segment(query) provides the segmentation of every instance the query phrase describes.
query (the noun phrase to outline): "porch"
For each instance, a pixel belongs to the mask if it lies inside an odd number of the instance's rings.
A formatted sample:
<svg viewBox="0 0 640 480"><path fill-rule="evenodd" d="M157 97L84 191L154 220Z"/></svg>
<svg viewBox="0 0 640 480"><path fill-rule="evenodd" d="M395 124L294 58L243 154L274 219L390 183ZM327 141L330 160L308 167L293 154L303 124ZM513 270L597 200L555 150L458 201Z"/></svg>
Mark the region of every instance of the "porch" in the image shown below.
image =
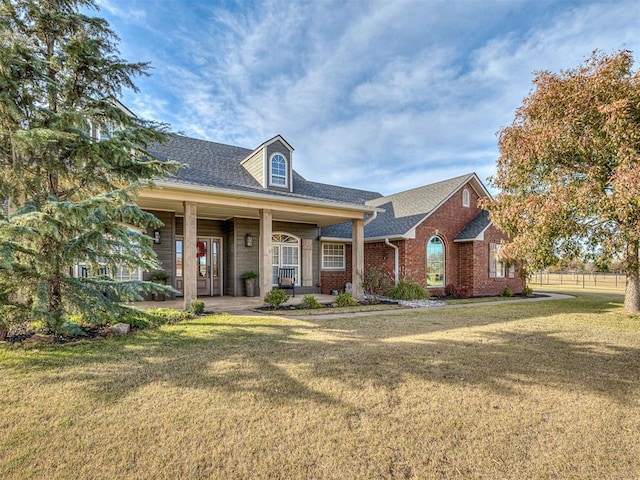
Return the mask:
<svg viewBox="0 0 640 480"><path fill-rule="evenodd" d="M198 300L202 300L205 304L205 312L209 313L236 312L246 311L260 307L265 306L264 302L260 297L256 297L212 296L214 297L198 297ZM148 301L128 303L127 305L142 309L159 308L166 308L183 309L184 303L182 298L163 301ZM319 294L312 295L321 303L331 303L335 300L335 296ZM296 297L291 297L283 306L294 306L299 305L302 301L305 295L296 295Z"/></svg>
<svg viewBox="0 0 640 480"><path fill-rule="evenodd" d="M243 294L242 276L248 272L258 272L258 293L262 297L273 288L274 269L278 266L295 267L297 272L296 290L311 293L316 291L320 282L320 246L318 234L319 227L337 223L352 222L352 239L351 278L353 297L362 297L362 279L364 272L364 235L365 215L376 213L379 209L363 205L324 201L302 197L233 191L159 182L161 188L141 191L137 202L140 207L155 214L166 225L154 232L148 232L155 240L154 248L169 278L167 282L183 294L182 308L186 308L193 299L219 293L235 297ZM211 302L212 308L233 308L225 300L216 304L220 297L213 297L206 302ZM286 244L288 237L297 244L292 247ZM248 297L240 297L240 301L246 302ZM260 306L261 301L258 297L255 301Z"/></svg>

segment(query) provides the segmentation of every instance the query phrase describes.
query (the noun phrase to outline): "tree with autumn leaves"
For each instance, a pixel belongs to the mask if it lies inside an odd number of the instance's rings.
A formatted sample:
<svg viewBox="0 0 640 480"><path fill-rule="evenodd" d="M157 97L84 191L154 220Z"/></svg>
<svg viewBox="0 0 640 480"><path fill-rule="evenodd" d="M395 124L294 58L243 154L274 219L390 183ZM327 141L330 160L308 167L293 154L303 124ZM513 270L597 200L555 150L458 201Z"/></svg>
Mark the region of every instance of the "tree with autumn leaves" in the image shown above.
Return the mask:
<svg viewBox="0 0 640 480"><path fill-rule="evenodd" d="M513 259L519 259L529 271L554 264L558 259L583 255L621 260L627 277L624 311L640 313L640 73L633 70L633 56L628 50L606 55L596 51L579 67L557 73L543 71L536 74L532 92L517 110L512 124L500 130L497 173L490 181L500 192L496 198L485 203L495 225L511 236L511 241L504 249L504 254Z"/></svg>

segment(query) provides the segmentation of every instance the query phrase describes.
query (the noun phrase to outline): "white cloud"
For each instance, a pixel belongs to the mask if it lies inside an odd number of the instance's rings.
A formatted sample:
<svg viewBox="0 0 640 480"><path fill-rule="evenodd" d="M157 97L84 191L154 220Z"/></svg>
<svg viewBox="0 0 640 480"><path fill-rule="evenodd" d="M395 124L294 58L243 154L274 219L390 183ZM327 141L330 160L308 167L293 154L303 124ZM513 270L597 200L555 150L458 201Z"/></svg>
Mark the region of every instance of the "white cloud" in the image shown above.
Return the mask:
<svg viewBox="0 0 640 480"><path fill-rule="evenodd" d="M163 102L149 101L152 115L167 114L175 129L200 137L252 148L279 132L296 148L296 169L308 179L388 192L474 171L483 179L492 174L497 156L496 131L512 121L514 111L531 89L532 71L543 69L557 70L576 66L596 48L610 51L621 48L640 49L637 33L640 11L635 1L611 2L480 2L372 1L362 2L270 0L259 4L230 3L223 5L192 1L147 13L140 35L150 32L144 48L154 61L154 78L140 85L146 95L168 99ZM120 17L125 14L124 0L101 0L101 4ZM141 0L130 9L142 9L147 3Z"/></svg>

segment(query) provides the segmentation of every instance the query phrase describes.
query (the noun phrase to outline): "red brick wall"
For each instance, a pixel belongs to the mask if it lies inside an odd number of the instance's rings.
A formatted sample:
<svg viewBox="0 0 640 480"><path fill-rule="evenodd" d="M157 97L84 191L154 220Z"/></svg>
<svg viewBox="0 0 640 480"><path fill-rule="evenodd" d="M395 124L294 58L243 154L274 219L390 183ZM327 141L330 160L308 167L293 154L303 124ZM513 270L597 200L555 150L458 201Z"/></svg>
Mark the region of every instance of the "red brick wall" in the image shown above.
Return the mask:
<svg viewBox="0 0 640 480"><path fill-rule="evenodd" d="M452 283L461 287L459 244L453 242L455 237L481 210L476 206L479 196L471 187L467 185L470 195L470 207L462 207L462 188L448 200L434 213L416 228L416 240L408 240L407 253L405 269L405 276L413 279L424 285L426 281L425 265L426 261L426 246L428 241L432 236L437 235L443 240L445 248L445 285ZM440 295L444 293L442 288L428 288L433 295Z"/></svg>
<svg viewBox="0 0 640 480"><path fill-rule="evenodd" d="M345 285L347 282L351 282L352 263L351 244L345 244L345 270L321 270L320 276L321 280L321 286L320 290L322 294L330 294L333 289L339 292L344 291ZM321 245L320 256L320 268L322 268L321 261L322 263L322 247Z"/></svg>
<svg viewBox="0 0 640 480"><path fill-rule="evenodd" d="M515 293L522 293L524 286L524 282L520 277L519 269L516 266L514 278L508 278L508 270L504 278L489 278L489 253L490 243L499 243L509 238L492 225L485 232L484 241L467 242L473 245L473 256L475 267L474 276L473 295L477 296L484 295L493 295L500 294L506 285Z"/></svg>
<svg viewBox="0 0 640 480"><path fill-rule="evenodd" d="M500 293L506 284L515 293L521 293L524 286L517 270L514 278L489 279L488 259L490 243L496 243L507 237L492 226L487 229L484 241L455 243L453 238L481 211L477 206L479 197L472 187L466 186L470 194L470 207L462 207L462 188L448 200L433 214L416 228L416 238L391 242L399 247L400 278L407 278L426 286L426 247L428 240L436 234L443 240L445 248L445 285L452 283L458 287L466 287L472 295L495 295ZM365 244L365 276L372 267L380 268L393 281L394 259L394 249L381 242ZM321 292L327 294L334 290L343 291L346 283L351 281L351 245L347 244L345 249L346 253L346 269L342 271L321 270ZM429 288L430 293L437 296L445 294L442 288Z"/></svg>

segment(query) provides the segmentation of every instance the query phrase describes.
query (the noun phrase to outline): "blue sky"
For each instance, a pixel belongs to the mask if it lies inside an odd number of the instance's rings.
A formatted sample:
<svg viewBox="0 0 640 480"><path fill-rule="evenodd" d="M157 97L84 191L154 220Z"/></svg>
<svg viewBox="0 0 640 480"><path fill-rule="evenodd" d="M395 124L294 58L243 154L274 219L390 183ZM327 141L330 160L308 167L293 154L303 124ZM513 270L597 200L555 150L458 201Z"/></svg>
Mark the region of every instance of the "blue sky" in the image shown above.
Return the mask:
<svg viewBox="0 0 640 480"><path fill-rule="evenodd" d="M596 48L608 53L620 49L632 50L640 63L640 1L394 0L268 0L264 1L152 0L98 0L101 9L96 15L106 18L119 36L121 54L127 61L151 61L153 76L137 78L140 93L124 92L123 102L140 116L169 123L172 129L189 136L251 148L280 133L294 148L294 168L309 180L377 191L388 194L474 171L484 180L495 172L498 130L512 122L515 110L531 90L534 71L567 69L577 66Z"/></svg>

